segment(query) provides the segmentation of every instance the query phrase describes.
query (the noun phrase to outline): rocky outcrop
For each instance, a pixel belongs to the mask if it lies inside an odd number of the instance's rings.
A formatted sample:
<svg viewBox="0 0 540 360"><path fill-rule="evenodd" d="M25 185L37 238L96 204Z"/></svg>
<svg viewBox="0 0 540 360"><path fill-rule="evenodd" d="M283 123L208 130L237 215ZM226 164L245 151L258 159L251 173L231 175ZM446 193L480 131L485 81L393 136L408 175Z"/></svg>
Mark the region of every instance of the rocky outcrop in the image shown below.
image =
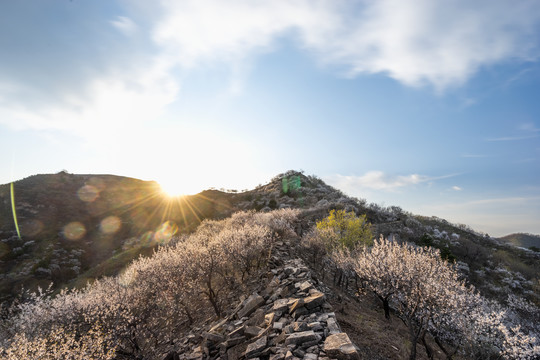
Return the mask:
<svg viewBox="0 0 540 360"><path fill-rule="evenodd" d="M212 325L200 336L192 335L191 340L199 338L201 341L188 341L184 339L182 348L168 355L168 359L190 360L203 359L239 360L248 359L293 360L307 359L312 360L339 359L354 360L359 359L357 349L346 334L341 332L331 306L326 300L326 294L317 288L316 284L325 291L324 287L311 277L311 272L300 259L289 259L271 271L272 279L262 291L254 293L245 300L226 318ZM282 262L277 256L274 262Z"/></svg>

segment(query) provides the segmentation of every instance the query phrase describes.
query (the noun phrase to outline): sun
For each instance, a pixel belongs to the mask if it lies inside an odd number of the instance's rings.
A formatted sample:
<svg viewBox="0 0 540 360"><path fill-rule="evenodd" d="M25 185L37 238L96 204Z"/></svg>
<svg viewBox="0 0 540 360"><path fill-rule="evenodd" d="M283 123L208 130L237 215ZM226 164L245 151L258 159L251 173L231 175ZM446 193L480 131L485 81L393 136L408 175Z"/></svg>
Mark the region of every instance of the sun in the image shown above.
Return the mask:
<svg viewBox="0 0 540 360"><path fill-rule="evenodd" d="M160 182L160 186L163 193L170 197L181 197L186 195L185 186L180 182L172 181L169 181L165 182Z"/></svg>

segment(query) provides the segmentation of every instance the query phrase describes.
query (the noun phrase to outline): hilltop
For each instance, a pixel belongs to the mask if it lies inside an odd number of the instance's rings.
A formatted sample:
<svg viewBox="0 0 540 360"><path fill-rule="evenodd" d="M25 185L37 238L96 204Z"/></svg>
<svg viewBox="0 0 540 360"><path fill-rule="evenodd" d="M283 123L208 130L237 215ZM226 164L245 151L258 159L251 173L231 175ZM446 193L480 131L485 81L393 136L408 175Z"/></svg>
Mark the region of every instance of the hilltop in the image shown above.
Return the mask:
<svg viewBox="0 0 540 360"><path fill-rule="evenodd" d="M458 350L466 358L474 354L538 353L534 338L526 337L538 332L539 309L539 253L510 245L461 225L433 217L416 216L396 206L385 207L347 196L317 178L293 170L272 178L269 183L245 192L208 190L196 195L174 198L165 196L157 183L109 175L77 175L65 173L33 176L15 183L15 202L21 239L12 221L9 185L0 185L2 266L3 319L0 328L0 356L10 359L56 353L59 359L77 353L96 359L234 359L255 358L282 360L339 358L399 359L411 353L413 342L426 349L414 358L443 358ZM384 280L382 271L397 265L395 274L425 278L418 286L426 286L433 278L441 279L429 286L446 287L444 291L429 291L436 303L461 297L462 305L447 301L436 310L448 323L439 323L435 317L426 328L423 312L407 316L406 298L394 298L391 291L385 312L381 312L381 290L374 286ZM366 249L349 256L347 251L335 252L345 228L326 229L316 225L336 211L352 219L367 232L366 245L372 244L371 237L389 239L373 246L400 246L402 253L393 264L361 274L363 263L355 262L370 253ZM39 294L21 293L20 288L45 287L53 280L52 291ZM412 274L419 266L428 269L432 260L440 268L431 275L428 271ZM408 256L418 256L419 261L403 272ZM411 344L410 325L419 329ZM504 330L520 325L521 331ZM451 282L441 274L453 274ZM390 259L389 254L372 264ZM478 324L469 329L462 326L470 323ZM445 300L446 291L456 292ZM400 318L404 323L387 321ZM492 316L488 323L481 319Z"/></svg>
<svg viewBox="0 0 540 360"><path fill-rule="evenodd" d="M82 287L90 280L106 275L117 275L129 262L141 255L150 255L157 246L193 232L204 219L223 219L238 211L252 210L266 212L276 209L302 209L299 234L306 232L332 209L341 209L364 215L373 226L374 235L438 248L448 257L455 259L472 284L490 296L503 298L510 292L515 292L537 302L540 285L539 253L524 251L477 232L465 225L450 223L441 218L416 216L396 206L385 207L347 196L315 176L307 176L297 171L288 171L273 178L269 183L244 192L209 189L196 195L173 198L166 196L156 182L110 175L77 175L64 172L56 174L32 176L14 183L16 211L21 235L19 240L12 218L9 185L0 185L0 269L3 275L0 281L0 292L3 298L9 298L24 288L35 289L38 285L45 289L52 282L57 289L67 285L71 287Z"/></svg>
<svg viewBox="0 0 540 360"><path fill-rule="evenodd" d="M540 251L540 235L529 234L523 233L516 233L510 234L499 238L501 241L512 244L518 247L524 248L535 249L536 252Z"/></svg>

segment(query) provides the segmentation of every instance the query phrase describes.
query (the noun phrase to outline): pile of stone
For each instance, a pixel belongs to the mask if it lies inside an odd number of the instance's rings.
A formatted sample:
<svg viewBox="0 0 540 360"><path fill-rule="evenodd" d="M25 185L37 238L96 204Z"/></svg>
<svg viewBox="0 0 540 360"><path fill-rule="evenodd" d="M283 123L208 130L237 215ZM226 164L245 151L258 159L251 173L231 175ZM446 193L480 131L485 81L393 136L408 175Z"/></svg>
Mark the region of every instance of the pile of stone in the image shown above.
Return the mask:
<svg viewBox="0 0 540 360"><path fill-rule="evenodd" d="M352 343L346 333L342 333L325 295L314 286L310 271L300 259L287 260L281 267L272 270L273 278L265 289L259 293L255 292L241 303L228 317L210 327L198 336L193 335L188 339L184 339L184 351L169 354L164 360L187 360L210 359L230 360L247 359L294 360L359 359L357 349Z"/></svg>

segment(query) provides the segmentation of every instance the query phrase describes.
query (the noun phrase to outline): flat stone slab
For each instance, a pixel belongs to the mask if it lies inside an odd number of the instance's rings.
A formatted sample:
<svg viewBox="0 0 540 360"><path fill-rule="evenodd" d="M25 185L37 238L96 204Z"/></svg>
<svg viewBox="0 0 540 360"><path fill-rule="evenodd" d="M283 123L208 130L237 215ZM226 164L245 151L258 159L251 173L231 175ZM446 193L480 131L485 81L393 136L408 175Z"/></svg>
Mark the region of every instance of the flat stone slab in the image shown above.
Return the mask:
<svg viewBox="0 0 540 360"><path fill-rule="evenodd" d="M304 298L304 306L309 310L310 310L317 307L322 305L325 301L326 299L324 294L319 292L306 298Z"/></svg>
<svg viewBox="0 0 540 360"><path fill-rule="evenodd" d="M247 358L251 358L253 357L264 350L267 344L267 338L266 336L262 336L262 337L247 346L245 353L245 357Z"/></svg>
<svg viewBox="0 0 540 360"><path fill-rule="evenodd" d="M279 312L277 311L283 312L287 310L288 308L289 299L277 299L274 303L272 310L275 312Z"/></svg>
<svg viewBox="0 0 540 360"><path fill-rule="evenodd" d="M305 282L299 282L295 284L295 286L298 290L299 291L305 291L310 289L314 286L308 281L303 281Z"/></svg>
<svg viewBox="0 0 540 360"><path fill-rule="evenodd" d="M360 358L355 346L350 340L346 333L337 333L339 334L334 334L327 337L324 343L324 352L331 358L335 358L339 360L359 360Z"/></svg>
<svg viewBox="0 0 540 360"><path fill-rule="evenodd" d="M245 304L242 309L238 312L238 317L241 318L248 316L261 306L265 304L265 301L263 297L257 294L253 294L247 299Z"/></svg>
<svg viewBox="0 0 540 360"><path fill-rule="evenodd" d="M203 335L203 337L212 342L217 343L223 342L225 339L226 338L222 335L214 333L208 332L204 332Z"/></svg>
<svg viewBox="0 0 540 360"><path fill-rule="evenodd" d="M285 343L286 345L293 344L298 345L296 344L301 344L307 342L316 340L316 341L320 340L320 335L316 334L314 331L310 330L306 331L294 333L290 335L285 339Z"/></svg>

